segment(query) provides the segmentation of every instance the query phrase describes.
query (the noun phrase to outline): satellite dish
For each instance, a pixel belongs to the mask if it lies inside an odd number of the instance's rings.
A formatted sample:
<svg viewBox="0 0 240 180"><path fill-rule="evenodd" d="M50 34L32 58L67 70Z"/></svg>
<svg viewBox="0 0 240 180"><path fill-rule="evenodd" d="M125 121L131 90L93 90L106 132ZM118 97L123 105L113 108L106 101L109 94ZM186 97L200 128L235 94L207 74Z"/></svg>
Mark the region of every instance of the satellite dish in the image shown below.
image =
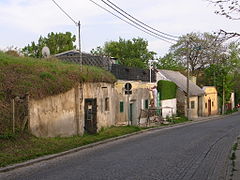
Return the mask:
<svg viewBox="0 0 240 180"><path fill-rule="evenodd" d="M44 58L48 58L50 55L50 49L46 46L42 48L42 55Z"/></svg>

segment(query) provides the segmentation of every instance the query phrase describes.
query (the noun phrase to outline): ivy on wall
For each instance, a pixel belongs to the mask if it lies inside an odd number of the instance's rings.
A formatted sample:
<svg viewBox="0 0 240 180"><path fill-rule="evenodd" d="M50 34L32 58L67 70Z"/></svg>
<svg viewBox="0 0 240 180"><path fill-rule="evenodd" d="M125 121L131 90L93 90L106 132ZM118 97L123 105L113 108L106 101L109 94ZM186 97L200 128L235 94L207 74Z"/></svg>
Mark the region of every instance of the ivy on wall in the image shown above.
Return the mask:
<svg viewBox="0 0 240 180"><path fill-rule="evenodd" d="M161 80L159 81L158 81L157 85L157 89L160 94L160 100L172 99L176 98L176 93L177 87L175 83L170 81L165 80Z"/></svg>

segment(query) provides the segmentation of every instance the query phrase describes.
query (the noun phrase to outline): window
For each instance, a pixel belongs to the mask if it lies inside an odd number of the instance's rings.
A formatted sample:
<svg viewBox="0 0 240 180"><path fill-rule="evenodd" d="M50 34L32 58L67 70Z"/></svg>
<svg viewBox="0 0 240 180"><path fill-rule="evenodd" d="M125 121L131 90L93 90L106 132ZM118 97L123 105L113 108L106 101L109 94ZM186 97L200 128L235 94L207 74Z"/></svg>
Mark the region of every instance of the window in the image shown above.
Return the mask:
<svg viewBox="0 0 240 180"><path fill-rule="evenodd" d="M145 102L145 109L148 109L149 103L148 99L146 99Z"/></svg>
<svg viewBox="0 0 240 180"><path fill-rule="evenodd" d="M105 111L109 111L109 98L107 98L109 97L105 98Z"/></svg>
<svg viewBox="0 0 240 180"><path fill-rule="evenodd" d="M195 101L191 101L191 109L194 109L195 107Z"/></svg>
<svg viewBox="0 0 240 180"><path fill-rule="evenodd" d="M120 103L120 112L124 112L124 102L122 100Z"/></svg>
<svg viewBox="0 0 240 180"><path fill-rule="evenodd" d="M207 110L207 103L205 103L205 107Z"/></svg>
<svg viewBox="0 0 240 180"><path fill-rule="evenodd" d="M212 100L212 106L214 106L214 102Z"/></svg>

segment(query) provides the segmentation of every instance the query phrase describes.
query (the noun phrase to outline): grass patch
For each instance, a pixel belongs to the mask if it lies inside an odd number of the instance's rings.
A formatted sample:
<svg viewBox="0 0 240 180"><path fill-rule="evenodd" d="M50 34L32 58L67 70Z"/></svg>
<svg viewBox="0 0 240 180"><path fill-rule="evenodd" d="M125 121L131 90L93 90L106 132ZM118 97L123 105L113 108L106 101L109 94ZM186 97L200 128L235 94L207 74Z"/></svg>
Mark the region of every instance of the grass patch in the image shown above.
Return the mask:
<svg viewBox="0 0 240 180"><path fill-rule="evenodd" d="M17 163L36 158L42 156L61 152L88 144L99 141L131 133L139 131L145 128L143 128L132 126L124 126L122 127L113 127L102 129L98 134L94 135L90 135L86 134L82 136L65 137L65 138L60 137L52 138L38 138L33 136L29 134L24 134L16 138L8 137L0 139L0 168L12 164Z"/></svg>
<svg viewBox="0 0 240 180"><path fill-rule="evenodd" d="M167 117L166 119L169 123L174 124L183 123L189 121L187 117L183 116L178 116L180 117L174 116L170 117Z"/></svg>

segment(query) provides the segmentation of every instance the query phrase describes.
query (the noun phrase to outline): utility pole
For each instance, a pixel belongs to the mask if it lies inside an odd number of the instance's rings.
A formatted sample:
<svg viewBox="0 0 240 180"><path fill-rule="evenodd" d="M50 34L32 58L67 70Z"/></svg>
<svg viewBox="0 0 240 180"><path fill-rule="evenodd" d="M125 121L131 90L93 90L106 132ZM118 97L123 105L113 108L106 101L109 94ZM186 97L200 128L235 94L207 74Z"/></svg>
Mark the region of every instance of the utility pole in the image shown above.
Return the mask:
<svg viewBox="0 0 240 180"><path fill-rule="evenodd" d="M190 111L189 104L189 97L190 99L189 94L189 81L190 77L188 76L190 76L189 67L189 54L190 56L189 49L189 42L187 42L187 52L186 56L187 60L187 118L189 119L190 118L189 115L190 115L189 112Z"/></svg>
<svg viewBox="0 0 240 180"><path fill-rule="evenodd" d="M82 59L81 44L81 25L79 20L77 24L78 28L78 36L79 50L79 59L80 69L82 73L82 63L83 65Z"/></svg>

